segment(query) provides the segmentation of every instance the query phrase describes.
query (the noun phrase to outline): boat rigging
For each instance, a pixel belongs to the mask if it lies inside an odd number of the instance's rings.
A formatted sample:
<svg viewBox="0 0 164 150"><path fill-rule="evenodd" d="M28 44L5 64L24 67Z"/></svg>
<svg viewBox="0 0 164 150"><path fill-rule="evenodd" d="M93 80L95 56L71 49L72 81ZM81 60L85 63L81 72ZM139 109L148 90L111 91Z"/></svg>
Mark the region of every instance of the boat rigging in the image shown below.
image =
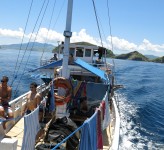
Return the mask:
<svg viewBox="0 0 164 150"><path fill-rule="evenodd" d="M68 0L66 27L64 33L65 38L64 47L63 59L41 67L43 70L53 66L56 70L57 74L49 84L43 84L38 87L38 92L43 96L43 100L37 108L28 115L22 116L25 107L27 102L27 97L28 93L23 94L9 103L13 109L14 117L12 120L7 120L6 130L3 134L3 140L6 140L6 150L10 146L28 150L48 148L53 150L59 147L63 147L66 149L93 149L91 150L100 149L118 149L119 141L120 120L114 92L114 83L111 65L105 61L98 62L93 60L95 47L96 47L101 55L105 55L103 59L106 59L106 50L102 47L94 45L72 45L76 47L71 47L70 40L72 35L71 28L73 0ZM70 52L73 52L73 56L76 56L72 64L68 64L68 59ZM39 109L42 105L43 111L42 122L39 122ZM48 0L47 3L43 3L44 9L39 28L42 21L49 2ZM57 98L64 98L61 103L57 102ZM25 70L29 58L28 56L23 73ZM95 11L96 10L94 0L92 0ZM39 31L38 29L36 35L34 38L35 41ZM17 127L21 131L15 133ZM6 133L9 138L4 138ZM69 95L69 99L67 102L66 99ZM32 47L29 56L30 56L33 46ZM0 142L1 146L4 142ZM101 38L101 44L103 43ZM12 139L14 136L15 140ZM99 34L101 35L99 29ZM34 32L35 26L33 30Z"/></svg>

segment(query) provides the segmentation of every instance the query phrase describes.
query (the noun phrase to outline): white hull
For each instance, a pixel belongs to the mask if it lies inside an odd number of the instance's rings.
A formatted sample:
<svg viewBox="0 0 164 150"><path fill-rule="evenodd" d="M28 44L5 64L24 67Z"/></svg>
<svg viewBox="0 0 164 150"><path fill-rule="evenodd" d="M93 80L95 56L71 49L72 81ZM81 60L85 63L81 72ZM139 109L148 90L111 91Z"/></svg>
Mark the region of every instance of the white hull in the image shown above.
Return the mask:
<svg viewBox="0 0 164 150"><path fill-rule="evenodd" d="M21 149L22 143L21 144L24 135L23 134L24 122L23 120L25 119L21 118L21 116L23 111L24 105L27 99L26 100L27 94L30 92L28 92L23 95L10 102L11 105L14 112L14 118L17 118L17 120L13 120L8 122L7 124L6 135L11 136L10 138L5 138L5 137L1 140L0 147L2 146L3 147L4 145L6 150L7 150L12 148L13 150L20 149ZM112 99L112 110L110 114L111 118L111 121L109 125L106 130L108 138L108 145L104 145L104 149L118 150L119 140L119 136L120 120L117 106L115 100L114 96ZM38 92L39 91L42 93L44 93L46 89L44 85L38 88ZM18 129L19 126L20 129ZM14 134L13 135L13 136L10 135ZM22 137L22 138L19 137L23 136ZM17 124L16 126L14 125ZM15 133L12 132L14 131ZM5 140L5 144L4 142ZM17 129L17 132L16 130Z"/></svg>

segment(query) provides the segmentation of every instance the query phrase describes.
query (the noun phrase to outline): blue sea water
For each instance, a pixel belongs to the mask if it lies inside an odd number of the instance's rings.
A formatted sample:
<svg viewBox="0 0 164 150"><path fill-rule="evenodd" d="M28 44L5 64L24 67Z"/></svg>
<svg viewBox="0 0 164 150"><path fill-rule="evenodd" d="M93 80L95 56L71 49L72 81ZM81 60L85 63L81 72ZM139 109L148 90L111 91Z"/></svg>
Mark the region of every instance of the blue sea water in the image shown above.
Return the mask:
<svg viewBox="0 0 164 150"><path fill-rule="evenodd" d="M164 91L163 93L164 87L164 64L153 63L149 62L134 61L126 60L114 60L115 64L115 70L116 80L117 84L121 84L125 87L117 91L117 101L119 108L121 120L120 139L120 144L119 149L122 150L150 150L155 150L164 149ZM44 53L35 51L30 53L26 52L25 56L22 50L20 54L19 60L17 60L19 50L0 50L0 79L3 75L7 75L10 79L9 84L10 86L12 84L13 93L13 97L21 95L29 90L29 84L35 80L39 85L43 82L39 79L39 72L28 72L33 69L40 66L40 59L43 53L43 58L52 58L53 54L49 52ZM111 63L111 58L107 60ZM23 62L20 62L22 58ZM16 62L18 62L16 67ZM13 75L17 74L17 76Z"/></svg>
<svg viewBox="0 0 164 150"><path fill-rule="evenodd" d="M24 50L18 51L20 50L16 50L4 49L6 50L1 49L0 52L0 79L1 77L1 76L6 75L9 77L9 85L13 86L12 87L12 97L14 98L28 91L29 89L29 84L34 81L38 83L36 84L41 84L42 82L39 77L40 76L40 72L33 72L31 73L30 71L40 66L41 56L43 60L44 59L49 59L53 57L53 53L49 52L44 52L30 51L26 51L24 54Z"/></svg>
<svg viewBox="0 0 164 150"><path fill-rule="evenodd" d="M151 149L155 150L156 149L164 149L164 91L163 93L164 87L164 64L148 62L134 61L126 60L115 60L115 65L117 84L120 84L124 85L124 88L117 91L118 97L118 103L120 112L121 120L121 127L120 134L121 132L120 141L120 149L122 150L137 149L135 150L142 149L147 150Z"/></svg>

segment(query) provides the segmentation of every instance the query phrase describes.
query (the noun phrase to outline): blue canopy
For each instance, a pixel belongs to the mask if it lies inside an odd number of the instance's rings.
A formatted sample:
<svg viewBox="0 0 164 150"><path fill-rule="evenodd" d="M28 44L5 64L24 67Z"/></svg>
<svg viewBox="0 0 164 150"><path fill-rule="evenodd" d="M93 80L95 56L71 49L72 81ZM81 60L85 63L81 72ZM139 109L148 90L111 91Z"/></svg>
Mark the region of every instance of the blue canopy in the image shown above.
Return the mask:
<svg viewBox="0 0 164 150"><path fill-rule="evenodd" d="M105 80L107 80L107 78L105 72L105 71L98 69L98 68L91 65L80 59L77 59L73 62L76 64L89 71L100 77Z"/></svg>
<svg viewBox="0 0 164 150"><path fill-rule="evenodd" d="M39 69L48 69L60 66L62 66L62 59L57 61L56 61L44 66L42 66L33 70L29 71L32 72L33 72Z"/></svg>
<svg viewBox="0 0 164 150"><path fill-rule="evenodd" d="M105 75L105 71L101 70L98 68L91 65L80 59L76 59L74 62L74 64L80 66L85 69L100 77L102 79L107 80L106 73ZM55 67L62 66L62 60L58 60L58 61L53 62L49 64L35 69L29 72L33 72L39 69L50 69Z"/></svg>

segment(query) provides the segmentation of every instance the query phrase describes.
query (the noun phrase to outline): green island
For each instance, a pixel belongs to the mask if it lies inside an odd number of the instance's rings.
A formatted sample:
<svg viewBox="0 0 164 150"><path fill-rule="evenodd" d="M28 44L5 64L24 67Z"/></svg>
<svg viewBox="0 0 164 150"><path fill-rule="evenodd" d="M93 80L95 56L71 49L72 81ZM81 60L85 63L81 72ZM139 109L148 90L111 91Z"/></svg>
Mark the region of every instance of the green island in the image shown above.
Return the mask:
<svg viewBox="0 0 164 150"><path fill-rule="evenodd" d="M135 51L124 54L117 55L112 52L111 50L107 49L106 54L108 58L120 59L129 60L142 61L149 62L164 63L164 56L160 57L158 57L150 55L144 55L140 53L137 51ZM1 50L10 49L20 49L20 45L22 50L27 48L27 50L38 51L46 51L54 53L58 53L59 47L51 44L41 43L35 42L32 42L28 43L18 44L2 45L0 47ZM71 44L84 45L88 45L93 46L93 44L86 42L76 42Z"/></svg>

